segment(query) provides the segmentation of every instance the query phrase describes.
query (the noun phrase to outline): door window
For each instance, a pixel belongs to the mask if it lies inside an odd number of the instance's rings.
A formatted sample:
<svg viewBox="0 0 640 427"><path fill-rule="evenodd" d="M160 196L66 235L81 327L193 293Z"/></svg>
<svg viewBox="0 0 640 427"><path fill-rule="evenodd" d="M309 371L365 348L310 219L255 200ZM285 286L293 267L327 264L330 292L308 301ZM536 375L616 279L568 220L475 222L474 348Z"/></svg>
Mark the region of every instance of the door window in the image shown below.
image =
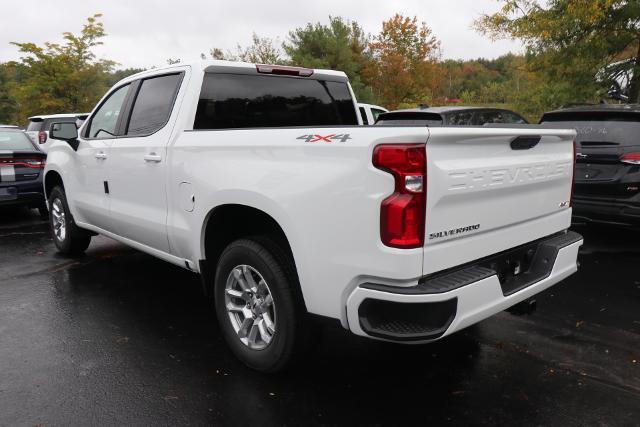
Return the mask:
<svg viewBox="0 0 640 427"><path fill-rule="evenodd" d="M87 132L86 137L98 139L107 139L115 137L117 133L117 125L129 87L129 85L125 85L115 90L99 108L93 116Z"/></svg>
<svg viewBox="0 0 640 427"><path fill-rule="evenodd" d="M181 74L171 74L142 80L132 111L128 127L126 134L130 136L143 136L152 134L162 128L167 122L171 113L175 98L182 76Z"/></svg>

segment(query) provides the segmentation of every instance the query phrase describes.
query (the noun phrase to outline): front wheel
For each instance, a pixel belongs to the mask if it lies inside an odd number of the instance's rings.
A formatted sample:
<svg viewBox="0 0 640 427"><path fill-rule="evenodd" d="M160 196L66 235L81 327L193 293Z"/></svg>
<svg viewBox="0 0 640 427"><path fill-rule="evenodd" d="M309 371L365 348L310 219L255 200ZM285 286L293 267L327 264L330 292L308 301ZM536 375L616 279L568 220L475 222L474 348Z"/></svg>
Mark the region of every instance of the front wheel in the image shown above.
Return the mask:
<svg viewBox="0 0 640 427"><path fill-rule="evenodd" d="M267 238L256 237L238 240L232 243L226 248L221 256L216 273L214 289L214 296L216 312L223 335L234 354L249 367L264 372L275 372L283 369L306 348L308 330L305 311L296 295L298 279L291 257L275 242Z"/></svg>
<svg viewBox="0 0 640 427"><path fill-rule="evenodd" d="M78 255L83 253L89 245L91 240L91 235L84 230L77 227L69 210L65 193L62 187L58 186L54 188L49 196L49 216L53 240L56 247L59 252L66 255Z"/></svg>

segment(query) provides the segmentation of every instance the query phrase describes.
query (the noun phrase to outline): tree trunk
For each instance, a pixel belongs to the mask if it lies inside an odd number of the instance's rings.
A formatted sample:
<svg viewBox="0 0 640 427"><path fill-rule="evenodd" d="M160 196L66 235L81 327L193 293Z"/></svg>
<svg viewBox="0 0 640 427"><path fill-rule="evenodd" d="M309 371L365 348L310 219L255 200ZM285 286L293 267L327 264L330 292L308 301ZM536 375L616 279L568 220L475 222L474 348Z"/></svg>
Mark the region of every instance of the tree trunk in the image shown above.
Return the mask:
<svg viewBox="0 0 640 427"><path fill-rule="evenodd" d="M640 39L638 42L638 50L637 54L635 58L635 63L633 69L633 75L630 82L629 97L628 103L640 103Z"/></svg>

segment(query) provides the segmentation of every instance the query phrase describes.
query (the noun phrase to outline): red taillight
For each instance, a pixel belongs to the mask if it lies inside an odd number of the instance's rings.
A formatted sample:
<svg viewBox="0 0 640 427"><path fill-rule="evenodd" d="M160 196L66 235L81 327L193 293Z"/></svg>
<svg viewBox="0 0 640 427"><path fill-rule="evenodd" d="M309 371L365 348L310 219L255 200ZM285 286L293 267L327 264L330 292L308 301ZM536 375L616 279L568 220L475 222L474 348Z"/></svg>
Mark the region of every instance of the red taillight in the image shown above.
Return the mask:
<svg viewBox="0 0 640 427"><path fill-rule="evenodd" d="M0 166L20 166L32 168L44 168L47 161L43 158L0 158Z"/></svg>
<svg viewBox="0 0 640 427"><path fill-rule="evenodd" d="M640 165L640 153L626 153L620 157L620 161L623 163L636 165Z"/></svg>
<svg viewBox="0 0 640 427"><path fill-rule="evenodd" d="M39 131L38 134L38 138L39 144L43 144L46 143L47 139L47 135L45 131Z"/></svg>
<svg viewBox="0 0 640 427"><path fill-rule="evenodd" d="M305 68L297 67L281 66L262 64L256 64L256 68L259 73L266 74L287 75L291 76L308 77L313 74L313 70Z"/></svg>
<svg viewBox="0 0 640 427"><path fill-rule="evenodd" d="M395 180L395 191L382 202L381 209L380 230L382 242L388 246L405 249L422 247L424 243L425 229L426 187L426 157L425 144L406 144L396 145L386 144L375 147L373 154L373 166L392 174Z"/></svg>

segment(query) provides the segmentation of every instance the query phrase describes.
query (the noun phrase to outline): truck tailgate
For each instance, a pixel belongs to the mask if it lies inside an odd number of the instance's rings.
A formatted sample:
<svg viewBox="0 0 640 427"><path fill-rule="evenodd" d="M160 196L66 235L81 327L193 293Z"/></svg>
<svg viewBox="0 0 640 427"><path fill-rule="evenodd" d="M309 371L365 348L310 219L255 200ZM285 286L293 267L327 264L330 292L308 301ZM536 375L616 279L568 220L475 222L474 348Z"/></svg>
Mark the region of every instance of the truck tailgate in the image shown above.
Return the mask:
<svg viewBox="0 0 640 427"><path fill-rule="evenodd" d="M576 132L569 130L526 129L510 128L431 128L427 148L427 194L424 274L474 260L477 254L489 255L568 228L571 215L570 203L574 162L573 143ZM434 247L438 247L438 252L451 254L445 263L430 258L429 254Z"/></svg>

